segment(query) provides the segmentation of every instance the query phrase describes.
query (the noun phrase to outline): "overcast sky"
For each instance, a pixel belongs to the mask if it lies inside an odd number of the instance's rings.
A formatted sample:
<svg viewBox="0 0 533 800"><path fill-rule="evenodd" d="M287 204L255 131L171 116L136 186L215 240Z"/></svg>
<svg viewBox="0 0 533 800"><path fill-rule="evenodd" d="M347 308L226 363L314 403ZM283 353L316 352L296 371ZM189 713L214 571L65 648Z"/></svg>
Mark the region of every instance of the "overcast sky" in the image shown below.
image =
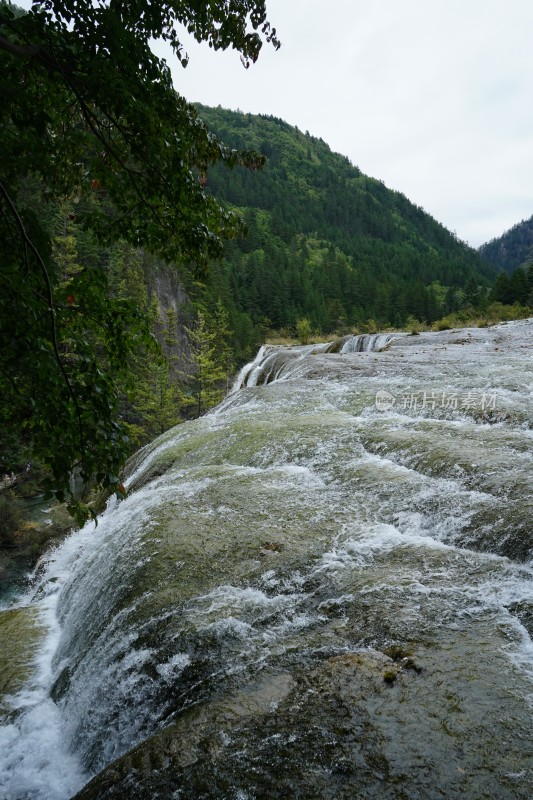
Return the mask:
<svg viewBox="0 0 533 800"><path fill-rule="evenodd" d="M268 15L284 46L277 52L265 44L258 62L246 72L234 50L224 54L187 40L190 62L185 71L178 63L173 70L175 88L189 100L246 112L272 114L324 140L336 151L346 156L364 172L397 189L475 247L533 214L533 5L531 0L352 0L267 0Z"/></svg>

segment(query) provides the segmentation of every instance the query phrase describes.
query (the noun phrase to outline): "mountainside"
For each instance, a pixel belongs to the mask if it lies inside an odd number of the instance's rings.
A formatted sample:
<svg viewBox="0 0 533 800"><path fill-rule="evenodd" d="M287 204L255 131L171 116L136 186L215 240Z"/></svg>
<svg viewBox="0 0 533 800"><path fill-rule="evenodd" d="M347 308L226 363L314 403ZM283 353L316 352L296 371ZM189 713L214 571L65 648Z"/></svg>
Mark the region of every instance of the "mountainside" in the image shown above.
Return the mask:
<svg viewBox="0 0 533 800"><path fill-rule="evenodd" d="M243 212L249 231L248 238L228 243L225 263L211 272L224 302L248 317L253 326L291 327L299 317L306 316L321 333L371 320L381 325L403 325L409 314L430 322L460 306L464 298L461 290L466 284L487 285L494 277L494 270L480 256L399 192L391 191L380 181L366 176L344 156L333 153L323 141L302 132L279 119L199 106L200 114L211 129L233 148L260 151L268 159L263 171L256 173L238 167L231 171L215 167L208 172L207 188L218 198Z"/></svg>
<svg viewBox="0 0 533 800"><path fill-rule="evenodd" d="M499 270L503 270L510 273L518 267L530 265L533 261L533 215L528 220L524 220L514 226L499 237L493 239L479 248L479 252L482 258L492 264Z"/></svg>

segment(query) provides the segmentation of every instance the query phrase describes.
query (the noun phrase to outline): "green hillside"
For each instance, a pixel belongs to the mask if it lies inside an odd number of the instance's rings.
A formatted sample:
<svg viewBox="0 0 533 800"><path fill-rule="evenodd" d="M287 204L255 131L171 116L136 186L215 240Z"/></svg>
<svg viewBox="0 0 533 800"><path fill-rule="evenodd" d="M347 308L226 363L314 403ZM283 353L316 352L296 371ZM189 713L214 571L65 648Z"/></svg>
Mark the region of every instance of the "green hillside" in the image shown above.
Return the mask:
<svg viewBox="0 0 533 800"><path fill-rule="evenodd" d="M227 243L225 262L211 271L210 285L230 309L235 327L292 328L299 317L306 316L321 333L374 320L378 325L403 326L409 315L429 323L465 304L464 287L488 286L494 278L494 270L480 256L399 192L389 190L381 181L366 176L344 156L332 152L324 141L306 134L278 119L198 106L202 118L228 145L241 150L255 149L267 157L263 172L215 167L209 171L206 186L217 198L242 211L248 226L248 238Z"/></svg>
<svg viewBox="0 0 533 800"><path fill-rule="evenodd" d="M515 225L500 237L493 239L479 248L479 252L483 259L493 264L496 269L511 273L517 268L528 266L533 262L533 216L527 220L523 220Z"/></svg>

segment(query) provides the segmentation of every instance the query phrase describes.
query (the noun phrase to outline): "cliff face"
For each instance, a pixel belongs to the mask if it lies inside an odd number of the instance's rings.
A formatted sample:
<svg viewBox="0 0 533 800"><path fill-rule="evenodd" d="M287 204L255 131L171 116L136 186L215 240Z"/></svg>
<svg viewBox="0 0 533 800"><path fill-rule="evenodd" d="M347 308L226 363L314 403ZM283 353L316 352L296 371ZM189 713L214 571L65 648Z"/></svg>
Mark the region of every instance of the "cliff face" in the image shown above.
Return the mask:
<svg viewBox="0 0 533 800"><path fill-rule="evenodd" d="M185 328L191 326L194 320L194 315L189 296L176 268L165 264L160 264L157 270L147 276L146 281L148 294L157 296L159 321L154 325L154 332L163 350L168 353L173 373L180 372L184 375L189 375L191 368L191 351L190 344ZM169 314L170 309L173 313Z"/></svg>

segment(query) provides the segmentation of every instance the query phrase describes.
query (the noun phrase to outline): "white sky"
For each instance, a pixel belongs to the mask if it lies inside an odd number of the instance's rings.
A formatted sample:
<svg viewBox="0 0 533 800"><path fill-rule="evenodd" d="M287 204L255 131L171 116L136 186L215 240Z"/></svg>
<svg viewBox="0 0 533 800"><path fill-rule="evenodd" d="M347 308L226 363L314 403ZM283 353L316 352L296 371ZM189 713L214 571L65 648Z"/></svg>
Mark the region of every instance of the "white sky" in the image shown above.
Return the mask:
<svg viewBox="0 0 533 800"><path fill-rule="evenodd" d="M245 71L235 51L213 53L207 46L185 41L191 62L185 70L176 62L173 72L176 90L192 101L255 113L273 114L326 141L333 150L348 156L360 169L401 192L475 247L533 214L533 3L529 0L329 0L267 0L268 15L284 46L277 52L265 44L258 62Z"/></svg>
<svg viewBox="0 0 533 800"><path fill-rule="evenodd" d="M533 4L530 0L328 0L267 0L268 18L276 28L283 45L279 52L265 44L258 62L245 71L236 51L216 52L183 36L191 60L184 70L170 52L156 47L156 52L168 55L176 89L189 100L241 111L275 115L323 140L365 172L404 194L471 245L478 246L533 214ZM19 4L29 8L30 0L18 0Z"/></svg>

